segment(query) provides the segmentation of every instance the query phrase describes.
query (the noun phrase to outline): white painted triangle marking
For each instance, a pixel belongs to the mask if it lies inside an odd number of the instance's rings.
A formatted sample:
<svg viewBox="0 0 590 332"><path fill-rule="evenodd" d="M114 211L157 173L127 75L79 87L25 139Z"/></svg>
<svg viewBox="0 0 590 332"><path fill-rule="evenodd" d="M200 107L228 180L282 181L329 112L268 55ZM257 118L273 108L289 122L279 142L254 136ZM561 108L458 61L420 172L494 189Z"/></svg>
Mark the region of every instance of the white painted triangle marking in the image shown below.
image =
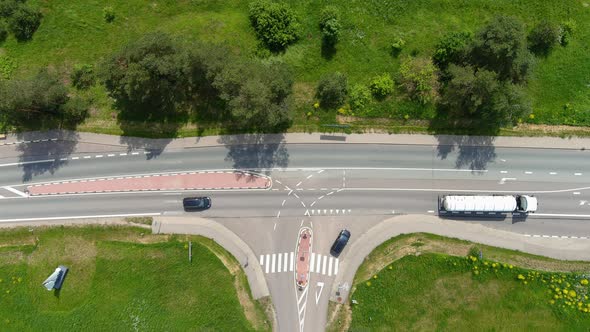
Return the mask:
<svg viewBox="0 0 590 332"><path fill-rule="evenodd" d="M319 298L320 299L324 284L323 282L317 282L317 287L319 287L319 291L316 291L315 297L316 301L316 306L319 302Z"/></svg>

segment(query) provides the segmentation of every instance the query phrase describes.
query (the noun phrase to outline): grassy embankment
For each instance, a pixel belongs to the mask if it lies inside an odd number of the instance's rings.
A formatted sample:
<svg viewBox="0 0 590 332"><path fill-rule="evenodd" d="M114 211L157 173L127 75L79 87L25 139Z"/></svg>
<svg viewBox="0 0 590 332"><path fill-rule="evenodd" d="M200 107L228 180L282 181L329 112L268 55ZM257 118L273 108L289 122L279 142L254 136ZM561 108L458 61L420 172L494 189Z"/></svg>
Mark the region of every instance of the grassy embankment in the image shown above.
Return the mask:
<svg viewBox="0 0 590 332"><path fill-rule="evenodd" d="M302 39L274 58L290 64L294 70L296 106L292 131L322 130L321 124L351 122L353 132L374 129L392 132L426 132L429 119L435 114L432 106L422 107L406 99L399 91L384 101L374 102L357 118L339 117L335 111L313 110L315 84L323 74L339 70L348 76L350 85L367 84L376 74L389 73L395 77L401 59L411 55L430 57L438 38L450 31L477 31L488 19L498 14L512 15L522 20L529 29L544 18L558 24L572 18L577 24L577 31L568 47L557 47L547 58L539 58L526 90L533 103L534 118L526 120L534 124L565 125L590 125L590 50L590 25L590 8L580 0L553 1L549 0L449 1L438 0L394 1L375 0L363 1L332 1L342 13L343 33L334 55L323 54L318 25L319 14L323 3L288 0L302 21ZM42 8L45 17L31 42L17 43L11 36L0 48L0 52L14 61L17 66L12 77L34 73L39 67L50 66L67 75L75 64L87 63L94 64L126 43L149 31L164 30L188 40L195 39L227 44L243 56L253 56L257 42L248 20L248 1L159 1L147 2L138 0L97 2L88 0L72 1L59 0L47 2L28 0ZM92 116L78 129L91 131L118 134L122 133L112 103L102 86L98 85L83 93L93 100ZM515 130L504 130L501 134L518 135L536 135L540 133L590 135L588 129L564 128L544 130L538 127L527 127ZM189 120L178 133L183 136L216 134L224 124L210 124L197 130L199 123ZM139 135L158 137L167 131L163 124L146 128L142 125L125 124L126 130ZM399 35L407 42L399 57L390 56L390 44ZM113 6L116 17L113 23L105 23L101 10L108 5Z"/></svg>
<svg viewBox="0 0 590 332"><path fill-rule="evenodd" d="M52 228L36 228L31 232L26 228L0 231L0 331L45 330L106 330L110 331L181 330L209 329L225 331L271 330L261 304L252 300L244 273L233 257L211 240L200 237L167 236L144 234L145 229L128 227L56 227ZM40 283L60 264L70 268L61 291L48 292ZM188 263L188 240L193 242L193 262Z"/></svg>
<svg viewBox="0 0 590 332"><path fill-rule="evenodd" d="M355 277L351 298L359 303L355 305L331 305L329 331L354 330L387 331L391 330L408 331L440 330L449 331L487 330L504 331L586 331L590 323L590 289L588 285L590 263L561 261L488 246L476 245L483 252L483 260L475 256L467 257L473 247L473 243L426 234L411 234L393 238L377 248L360 267Z"/></svg>

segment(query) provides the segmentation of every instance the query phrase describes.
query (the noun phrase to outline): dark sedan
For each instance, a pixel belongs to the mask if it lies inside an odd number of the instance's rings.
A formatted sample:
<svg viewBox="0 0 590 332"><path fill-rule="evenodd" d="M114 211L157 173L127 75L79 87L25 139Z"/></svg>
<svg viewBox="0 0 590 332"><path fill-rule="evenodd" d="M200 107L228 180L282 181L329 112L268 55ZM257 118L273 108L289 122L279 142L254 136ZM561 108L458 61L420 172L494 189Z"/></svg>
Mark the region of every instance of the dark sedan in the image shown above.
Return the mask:
<svg viewBox="0 0 590 332"><path fill-rule="evenodd" d="M209 197L188 197L183 199L183 206L185 211L200 211L208 209L211 207L211 198Z"/></svg>
<svg viewBox="0 0 590 332"><path fill-rule="evenodd" d="M350 238L351 234L348 230L344 229L339 234L337 238L333 244L330 250L330 254L335 257L338 257L341 253L348 242Z"/></svg>

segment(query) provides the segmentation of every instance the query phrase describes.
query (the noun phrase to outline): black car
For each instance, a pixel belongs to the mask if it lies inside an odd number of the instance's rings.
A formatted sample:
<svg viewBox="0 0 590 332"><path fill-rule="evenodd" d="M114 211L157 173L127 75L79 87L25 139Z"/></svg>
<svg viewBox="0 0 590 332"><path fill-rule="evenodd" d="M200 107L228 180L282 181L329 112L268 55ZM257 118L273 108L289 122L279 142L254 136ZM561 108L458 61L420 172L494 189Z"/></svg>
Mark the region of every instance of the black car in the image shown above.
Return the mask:
<svg viewBox="0 0 590 332"><path fill-rule="evenodd" d="M338 257L341 253L348 242L350 238L351 234L348 230L344 229L339 233L339 234L337 238L333 244L330 250L330 254L335 257Z"/></svg>
<svg viewBox="0 0 590 332"><path fill-rule="evenodd" d="M209 197L188 197L183 199L183 206L185 211L200 211L208 209L211 207L211 198Z"/></svg>

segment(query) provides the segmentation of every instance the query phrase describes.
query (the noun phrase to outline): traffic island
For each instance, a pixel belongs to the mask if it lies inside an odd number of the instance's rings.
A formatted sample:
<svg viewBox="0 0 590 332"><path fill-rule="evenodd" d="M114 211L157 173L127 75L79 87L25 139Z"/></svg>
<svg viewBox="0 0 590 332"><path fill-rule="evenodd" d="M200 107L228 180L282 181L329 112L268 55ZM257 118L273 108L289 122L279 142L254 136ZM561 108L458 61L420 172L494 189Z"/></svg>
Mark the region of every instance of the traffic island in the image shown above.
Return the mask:
<svg viewBox="0 0 590 332"><path fill-rule="evenodd" d="M33 185L27 187L27 191L30 196L66 194L98 193L121 192L152 191L206 190L258 189L269 189L272 185L271 179L264 175L247 172L237 171L196 171L192 172L165 173L133 176L110 177L53 182Z"/></svg>

